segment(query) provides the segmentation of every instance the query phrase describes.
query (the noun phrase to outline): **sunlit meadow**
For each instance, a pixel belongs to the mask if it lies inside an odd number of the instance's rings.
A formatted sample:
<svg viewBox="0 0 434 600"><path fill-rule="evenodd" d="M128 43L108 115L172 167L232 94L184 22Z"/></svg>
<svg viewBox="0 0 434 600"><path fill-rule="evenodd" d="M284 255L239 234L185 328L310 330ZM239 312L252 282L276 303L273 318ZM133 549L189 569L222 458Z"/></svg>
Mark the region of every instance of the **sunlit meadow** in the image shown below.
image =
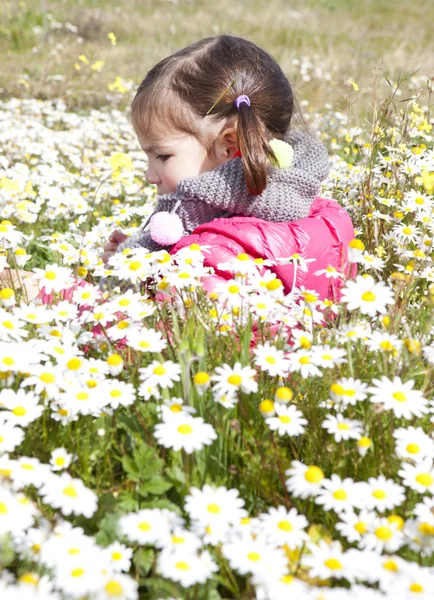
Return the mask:
<svg viewBox="0 0 434 600"><path fill-rule="evenodd" d="M311 126L328 147L332 166L322 196L339 201L351 215L355 229L348 256L357 272L351 280L330 267L316 276L343 280L341 299L321 301L312 289L294 289L285 296L282 284L268 268L242 255L223 267L234 274L221 295L207 295L200 283L210 272L202 264L208 248L193 245L174 256L135 249L118 255L109 269L101 261L102 247L114 227L132 235L153 210L156 189L145 182L146 163L124 109L134 83L118 77L105 94L112 107L72 112L62 100L13 99L0 100L0 204L0 271L4 271L0 289L0 594L1 600L206 599L312 600L433 598L434 592L434 376L434 220L434 139L430 79L422 73L395 83L379 75L369 91L369 118L356 120L357 103L368 94L354 78L347 82L346 112L302 103ZM104 67L80 55L76 71L92 76ZM316 269L311 257L285 257L298 269ZM113 282L108 291L101 291L100 278ZM28 299L34 289L45 288L39 299Z"/></svg>

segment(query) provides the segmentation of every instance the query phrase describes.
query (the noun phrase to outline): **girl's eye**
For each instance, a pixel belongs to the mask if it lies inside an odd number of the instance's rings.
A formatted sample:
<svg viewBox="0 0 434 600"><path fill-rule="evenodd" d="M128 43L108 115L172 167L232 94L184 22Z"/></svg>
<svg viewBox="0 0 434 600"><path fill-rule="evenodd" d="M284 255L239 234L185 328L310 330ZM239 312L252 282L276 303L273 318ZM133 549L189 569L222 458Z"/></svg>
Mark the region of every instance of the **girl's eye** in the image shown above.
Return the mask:
<svg viewBox="0 0 434 600"><path fill-rule="evenodd" d="M164 163L169 157L170 159L170 155L156 155L156 159L161 159Z"/></svg>

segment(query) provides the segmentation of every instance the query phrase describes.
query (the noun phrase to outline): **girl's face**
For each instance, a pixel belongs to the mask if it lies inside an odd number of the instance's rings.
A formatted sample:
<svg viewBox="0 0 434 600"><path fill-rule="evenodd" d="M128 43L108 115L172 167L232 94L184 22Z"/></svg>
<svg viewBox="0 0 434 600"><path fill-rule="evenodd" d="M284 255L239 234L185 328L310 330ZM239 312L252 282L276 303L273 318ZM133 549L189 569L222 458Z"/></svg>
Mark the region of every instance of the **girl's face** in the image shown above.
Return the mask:
<svg viewBox="0 0 434 600"><path fill-rule="evenodd" d="M233 127L224 127L220 124L217 129L221 132L216 134L215 143L215 156L208 155L206 149L195 137L177 132L172 134L166 134L156 141L145 138L141 133L137 132L140 145L147 155L149 161L146 176L147 182L157 186L158 195L174 192L178 183L184 179L196 176L203 172L212 170L232 157L237 150L236 131Z"/></svg>

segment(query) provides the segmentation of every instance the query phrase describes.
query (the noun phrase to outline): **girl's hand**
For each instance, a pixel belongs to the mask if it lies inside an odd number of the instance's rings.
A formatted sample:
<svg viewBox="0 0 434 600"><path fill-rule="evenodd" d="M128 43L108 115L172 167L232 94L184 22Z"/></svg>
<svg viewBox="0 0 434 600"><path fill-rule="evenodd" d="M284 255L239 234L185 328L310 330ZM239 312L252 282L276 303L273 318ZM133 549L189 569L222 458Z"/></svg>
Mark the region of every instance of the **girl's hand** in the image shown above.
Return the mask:
<svg viewBox="0 0 434 600"><path fill-rule="evenodd" d="M108 241L103 248L104 252L102 256L102 261L103 259L104 264L107 264L108 260L115 254L120 243L122 243L128 236L116 229L110 236Z"/></svg>

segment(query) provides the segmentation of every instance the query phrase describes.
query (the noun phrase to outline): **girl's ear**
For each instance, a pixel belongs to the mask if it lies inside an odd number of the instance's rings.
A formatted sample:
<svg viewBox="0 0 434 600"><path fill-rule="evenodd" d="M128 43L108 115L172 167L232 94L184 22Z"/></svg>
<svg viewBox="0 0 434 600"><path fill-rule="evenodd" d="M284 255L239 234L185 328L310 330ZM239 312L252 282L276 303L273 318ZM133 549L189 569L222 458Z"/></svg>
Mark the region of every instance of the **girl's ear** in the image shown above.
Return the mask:
<svg viewBox="0 0 434 600"><path fill-rule="evenodd" d="M233 125L229 125L222 130L218 135L215 141L215 150L216 156L222 163L228 161L226 160L231 159L238 149L237 133L236 129Z"/></svg>

